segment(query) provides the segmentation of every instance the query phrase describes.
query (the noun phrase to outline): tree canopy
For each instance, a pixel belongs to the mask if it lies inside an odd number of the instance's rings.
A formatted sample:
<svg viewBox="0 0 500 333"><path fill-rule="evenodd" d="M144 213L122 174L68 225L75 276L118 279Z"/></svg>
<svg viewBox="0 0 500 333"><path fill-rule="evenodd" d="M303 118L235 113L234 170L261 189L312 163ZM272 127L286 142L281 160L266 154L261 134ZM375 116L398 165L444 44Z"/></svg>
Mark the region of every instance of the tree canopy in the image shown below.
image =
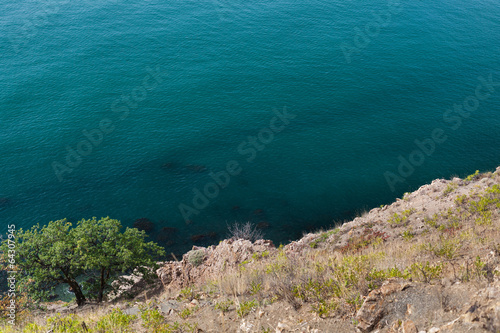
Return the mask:
<svg viewBox="0 0 500 333"><path fill-rule="evenodd" d="M41 227L37 224L27 231L20 229L15 233L16 251L15 260L20 284L36 300L45 300L53 291L56 286L62 284L67 284L75 296L78 305L83 305L87 300L92 299L100 302L104 300L105 295L117 287L110 283L123 274L134 270L147 276L154 274L157 258L165 254L163 248L154 243L145 241L146 233L133 228L127 228L121 233L122 227L120 221L106 217L99 220L95 218L83 219L74 226L65 219L50 222L48 225ZM0 247L3 263L7 263L8 244L5 240Z"/></svg>

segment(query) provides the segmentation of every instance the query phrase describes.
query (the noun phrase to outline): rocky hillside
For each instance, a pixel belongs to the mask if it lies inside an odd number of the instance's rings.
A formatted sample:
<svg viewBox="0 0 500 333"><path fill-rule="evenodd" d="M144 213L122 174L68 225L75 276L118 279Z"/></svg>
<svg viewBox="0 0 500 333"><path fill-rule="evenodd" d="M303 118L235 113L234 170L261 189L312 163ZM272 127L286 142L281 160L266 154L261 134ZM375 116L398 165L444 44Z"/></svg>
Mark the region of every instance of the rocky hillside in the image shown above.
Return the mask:
<svg viewBox="0 0 500 333"><path fill-rule="evenodd" d="M373 209L352 221L333 229L305 235L299 240L277 248L269 241L261 240L253 242L241 239L229 239L209 248L195 247L179 261L164 262L157 272L159 279L155 285L147 286L138 276L136 285L104 306L91 305L81 308L65 304L47 304L47 310L26 315L23 321L31 323L26 332L171 332L412 332L500 332L500 167L493 173L475 174L463 179L455 178L451 180L438 179L389 205ZM67 321L74 325L74 330L68 330ZM35 326L41 330L28 330Z"/></svg>

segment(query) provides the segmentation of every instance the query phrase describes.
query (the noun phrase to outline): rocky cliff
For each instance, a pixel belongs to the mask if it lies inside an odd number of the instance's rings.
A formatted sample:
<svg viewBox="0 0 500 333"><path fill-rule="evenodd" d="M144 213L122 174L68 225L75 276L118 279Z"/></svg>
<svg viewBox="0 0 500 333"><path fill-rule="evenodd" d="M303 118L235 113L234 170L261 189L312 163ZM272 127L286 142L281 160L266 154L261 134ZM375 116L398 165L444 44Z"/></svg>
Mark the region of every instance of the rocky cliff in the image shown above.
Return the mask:
<svg viewBox="0 0 500 333"><path fill-rule="evenodd" d="M279 247L266 240L252 242L242 239L228 239L209 247L195 247L178 261L163 262L157 271L158 279L155 285L147 286L138 276L136 285L103 308L68 309L75 312L81 322L87 321L86 327L94 327L88 322L99 313L117 311L130 319L124 332L360 332L426 333L447 332L500 332L500 167L494 172L473 174L463 179L438 179L397 200L393 204L375 208L346 223L339 224L336 228L305 234L301 239ZM64 312L63 306L53 307L58 312ZM134 293L134 298L124 299Z"/></svg>
<svg viewBox="0 0 500 333"><path fill-rule="evenodd" d="M218 245L207 248L195 247L178 262L167 262L157 272L165 289L173 291L190 286L205 286L209 283L217 283L217 298L241 298L240 303L248 299L257 299L258 305L246 316L226 318L226 325L235 331L258 332L264 322L271 331L366 332L500 332L500 284L499 280L500 230L499 210L500 206L500 168L493 173L475 174L466 178L438 179L399 199L391 205L376 208L334 229L306 235L278 250L270 241L225 240ZM350 270L352 280L334 271ZM217 310L211 314L220 319ZM352 266L349 261L359 261ZM336 288L333 283L343 283Z"/></svg>

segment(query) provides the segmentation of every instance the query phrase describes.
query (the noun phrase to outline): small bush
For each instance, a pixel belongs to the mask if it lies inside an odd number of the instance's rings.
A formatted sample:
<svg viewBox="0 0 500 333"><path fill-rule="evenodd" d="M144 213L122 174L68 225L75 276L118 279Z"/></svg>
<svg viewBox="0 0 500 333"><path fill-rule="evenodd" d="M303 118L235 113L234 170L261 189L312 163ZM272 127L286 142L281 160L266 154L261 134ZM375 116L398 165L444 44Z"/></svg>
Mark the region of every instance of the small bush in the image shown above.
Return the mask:
<svg viewBox="0 0 500 333"><path fill-rule="evenodd" d="M119 309L115 309L108 314L104 316L97 322L96 327L97 332L104 333L113 333L117 332L118 333L133 332L129 327L131 322L137 318L133 315L128 315L124 313Z"/></svg>
<svg viewBox="0 0 500 333"><path fill-rule="evenodd" d="M339 230L338 229L334 229L326 232L321 233L315 240L310 243L310 247L313 248L317 248L319 244L325 241L332 235L338 233Z"/></svg>
<svg viewBox="0 0 500 333"><path fill-rule="evenodd" d="M234 224L228 227L229 233L231 238L248 240L252 242L257 241L255 240L263 239L263 235L262 231L258 229L256 225L254 225L250 222L242 223L235 222Z"/></svg>
<svg viewBox="0 0 500 333"><path fill-rule="evenodd" d="M150 329L154 332L158 332L163 324L165 323L165 320L164 316L160 313L158 309L143 309L141 313L141 318L143 322L143 326L148 329Z"/></svg>
<svg viewBox="0 0 500 333"><path fill-rule="evenodd" d="M360 236L355 236L349 239L346 245L340 248L341 253L356 252L368 247L369 245L374 244L380 245L382 243L386 241L389 237L385 232L380 231L376 231L369 228L365 228Z"/></svg>
<svg viewBox="0 0 500 333"><path fill-rule="evenodd" d="M401 212L401 215L397 214L399 213L394 213L394 215L387 221L391 224L393 224L398 225L406 222L408 218L415 210L416 209L411 208Z"/></svg>
<svg viewBox="0 0 500 333"><path fill-rule="evenodd" d="M179 313L179 316L184 319L186 319L193 313L197 311L199 307L197 306L192 308L188 307L186 308Z"/></svg>
<svg viewBox="0 0 500 333"><path fill-rule="evenodd" d="M480 256L476 256L476 258L473 264L474 270L475 275L478 277L482 277L486 276L486 272L487 273L484 269L486 265L481 259Z"/></svg>
<svg viewBox="0 0 500 333"><path fill-rule="evenodd" d="M319 317L324 318L328 317L328 316L338 308L338 303L335 301L327 301L323 300L318 303L312 305L312 312L316 313Z"/></svg>
<svg viewBox="0 0 500 333"><path fill-rule="evenodd" d="M258 306L258 303L254 300L250 300L252 301L242 302L241 302L237 308L237 315L240 317L244 317L249 314L252 310Z"/></svg>
<svg viewBox="0 0 500 333"><path fill-rule="evenodd" d="M440 277L442 273L443 269L443 263L431 264L427 261L425 264L419 263L415 263L410 266L410 270L413 278L427 283L431 282L432 279L436 279Z"/></svg>
<svg viewBox="0 0 500 333"><path fill-rule="evenodd" d="M443 192L443 196L445 196L450 193L454 191L457 187L457 184L452 182L453 183L448 184L446 188Z"/></svg>
<svg viewBox="0 0 500 333"><path fill-rule="evenodd" d="M415 234L410 230L407 230L402 233L402 235L403 239L407 241L409 241L414 238Z"/></svg>
<svg viewBox="0 0 500 333"><path fill-rule="evenodd" d="M233 306L233 301L229 300L225 301L223 301L215 303L214 309L219 310L224 313L229 311L229 307L230 308L232 304Z"/></svg>
<svg viewBox="0 0 500 333"><path fill-rule="evenodd" d="M488 270L486 269L487 265L481 260L480 256L476 256L475 260L471 263L468 259L464 264L460 265L459 270L460 273L458 278L463 282L468 282L474 279L478 279L486 278L488 274ZM490 273L493 274L493 272Z"/></svg>
<svg viewBox="0 0 500 333"><path fill-rule="evenodd" d="M82 331L82 322L77 316L73 314L65 316L64 317L59 314L55 315L57 316L52 317L47 320L47 324L51 327L54 333L78 333Z"/></svg>
<svg viewBox="0 0 500 333"><path fill-rule="evenodd" d="M262 283L258 283L254 281L252 281L250 285L250 292L253 296L254 295L258 293L262 290Z"/></svg>
<svg viewBox="0 0 500 333"><path fill-rule="evenodd" d="M471 181L475 179L479 174L479 170L476 170L475 173L470 175L465 178L465 181Z"/></svg>
<svg viewBox="0 0 500 333"><path fill-rule="evenodd" d="M439 216L438 214L434 214L433 217L425 217L423 222L434 228L438 228L438 224L437 222L439 218Z"/></svg>
<svg viewBox="0 0 500 333"><path fill-rule="evenodd" d="M464 195L457 196L455 200L456 205L459 206L460 206L467 202L467 195L464 194Z"/></svg>
<svg viewBox="0 0 500 333"><path fill-rule="evenodd" d="M373 290L379 288L386 279L391 278L399 278L408 279L411 277L411 273L406 269L403 271L396 267L390 268L385 270L381 270L373 269L366 277L366 281L370 282L368 285L369 290Z"/></svg>
<svg viewBox="0 0 500 333"><path fill-rule="evenodd" d="M171 324L166 323L165 317L160 313L158 309L144 308L141 311L141 318L143 322L143 327L147 329L147 332L156 333L166 333L189 332L196 332L197 326L196 324L187 324L189 323L180 324L179 322L175 322Z"/></svg>
<svg viewBox="0 0 500 333"><path fill-rule="evenodd" d="M429 252L434 254L435 256L445 258L451 260L455 258L462 247L460 240L449 237L440 236L440 240L435 244L430 244L424 245L424 249Z"/></svg>
<svg viewBox="0 0 500 333"><path fill-rule="evenodd" d="M204 260L206 256L206 254L204 250L202 249L198 250L193 250L187 253L187 259L189 263L195 267L199 266Z"/></svg>
<svg viewBox="0 0 500 333"><path fill-rule="evenodd" d="M188 287L186 287L182 289L181 290L179 296L180 299L184 299L188 301L190 301L194 299L199 299L200 297L200 296L192 286Z"/></svg>
<svg viewBox="0 0 500 333"><path fill-rule="evenodd" d="M43 333L47 332L48 328L46 328L35 323L30 323L26 325L23 330L23 333ZM15 332L13 329L11 330L8 329L7 331L3 331L1 332L8 333L13 333Z"/></svg>
<svg viewBox="0 0 500 333"><path fill-rule="evenodd" d="M267 250L260 253L257 252L252 255L252 259L257 260L262 259L268 257L270 253Z"/></svg>

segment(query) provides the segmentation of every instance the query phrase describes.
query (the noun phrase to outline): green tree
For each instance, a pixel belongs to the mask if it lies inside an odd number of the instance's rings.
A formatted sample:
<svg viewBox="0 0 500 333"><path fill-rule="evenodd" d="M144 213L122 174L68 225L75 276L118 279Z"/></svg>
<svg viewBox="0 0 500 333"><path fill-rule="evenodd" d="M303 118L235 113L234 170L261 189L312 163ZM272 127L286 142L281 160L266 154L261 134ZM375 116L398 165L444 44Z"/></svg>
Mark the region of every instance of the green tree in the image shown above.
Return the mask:
<svg viewBox="0 0 500 333"><path fill-rule="evenodd" d="M106 292L112 290L111 282L121 274L137 269L150 277L156 267L154 259L164 254L164 250L153 242L145 242L145 233L136 229L127 228L122 234L120 221L107 218L98 219L80 220L75 228L65 219L50 222L47 226L41 227L37 224L29 230L24 231L20 229L15 233L16 249L15 257L20 283L29 293L34 300L44 300L58 284L67 284L74 293L77 303L80 307L89 299L95 299L101 303ZM3 264L7 261L8 246L7 241L3 241L0 250Z"/></svg>
<svg viewBox="0 0 500 333"><path fill-rule="evenodd" d="M30 296L35 299L43 299L47 297L52 289L57 285L63 283L68 285L74 293L78 302L85 303L85 297L76 279L77 276L83 273L82 267L74 250L76 246L71 228L71 224L64 219L49 223L49 225L41 227L37 224L29 230L25 231L21 229L15 234L16 250L15 261L18 273L17 276L21 285L28 289ZM1 246L1 251L4 257L8 252L8 247L6 239ZM6 257L1 261L6 263Z"/></svg>
<svg viewBox="0 0 500 333"><path fill-rule="evenodd" d="M120 234L121 225L119 221L107 217L99 220L93 219L79 221L75 231L78 252L86 272L93 273L96 278L90 278L91 282L85 281L90 290L97 291L97 301L102 302L105 293L116 289L110 284L121 274L133 269L147 279L155 276L156 261L154 259L165 254L163 249L153 242L145 242L146 233L135 228L128 228ZM127 283L127 280L121 279L121 283Z"/></svg>

